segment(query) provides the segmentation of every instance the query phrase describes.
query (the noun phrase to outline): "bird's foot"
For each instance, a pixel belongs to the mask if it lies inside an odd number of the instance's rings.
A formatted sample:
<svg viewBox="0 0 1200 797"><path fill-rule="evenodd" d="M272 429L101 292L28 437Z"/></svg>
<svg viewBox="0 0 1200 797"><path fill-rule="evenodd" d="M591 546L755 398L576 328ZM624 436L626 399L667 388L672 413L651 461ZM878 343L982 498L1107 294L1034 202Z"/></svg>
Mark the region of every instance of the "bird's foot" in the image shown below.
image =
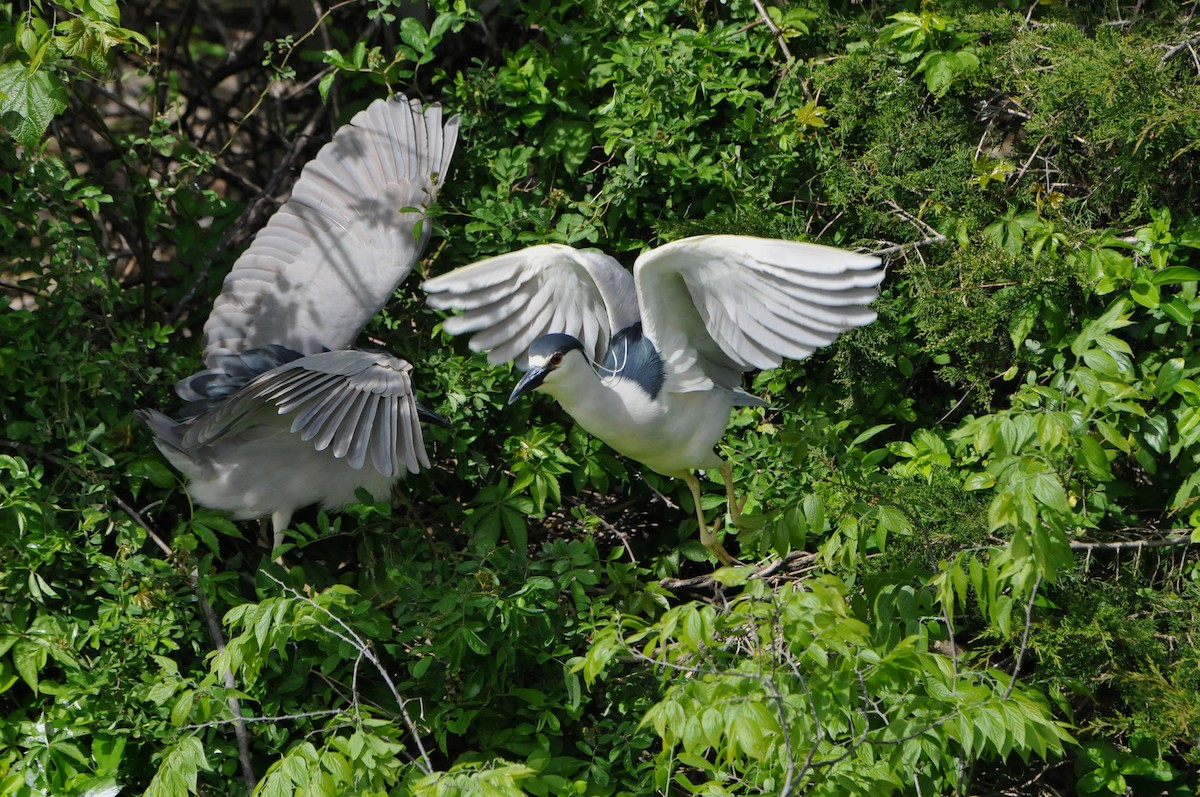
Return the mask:
<svg viewBox="0 0 1200 797"><path fill-rule="evenodd" d="M730 554L717 539L717 534L723 526L723 519L718 519L712 528L701 525L701 541L704 547L717 559L721 566L733 567L742 564Z"/></svg>

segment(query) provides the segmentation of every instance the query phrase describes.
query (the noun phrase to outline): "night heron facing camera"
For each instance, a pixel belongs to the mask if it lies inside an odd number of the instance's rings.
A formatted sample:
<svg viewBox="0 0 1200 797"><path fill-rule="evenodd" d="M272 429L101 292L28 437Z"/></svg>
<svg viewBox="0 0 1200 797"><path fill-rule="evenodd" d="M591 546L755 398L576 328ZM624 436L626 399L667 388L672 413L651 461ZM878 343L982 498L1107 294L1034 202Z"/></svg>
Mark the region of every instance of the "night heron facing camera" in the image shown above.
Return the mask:
<svg viewBox="0 0 1200 797"><path fill-rule="evenodd" d="M443 122L441 108L398 97L375 101L338 132L303 169L287 202L274 214L230 272L204 328L204 370L180 381L174 389L187 402L176 421L152 409L136 412L169 462L188 478L188 492L198 504L225 511L240 520L270 517L277 548L295 510L315 503L333 511L354 500L358 487L383 500L403 475L429 467L419 420L441 420L417 403L413 391L410 364L385 352L350 348L367 322L380 310L417 261L432 232L427 213L443 183L457 138L458 116Z"/></svg>
<svg viewBox="0 0 1200 797"><path fill-rule="evenodd" d="M514 361L525 374L511 394L510 403L534 389L550 394L583 428L619 452L662 474L684 479L691 490L704 546L725 565L733 562L704 517L695 470L718 469L724 479L731 522L741 525L730 464L714 451L735 406L765 406L765 402L739 388L743 372L778 367L784 359L803 359L847 330L872 322L877 314L867 306L876 297L884 272L878 258L822 245L731 235L689 237L641 254L631 273L606 254L559 245L535 246L465 266L423 283L431 307L462 311L443 324L450 334L473 333L468 343L474 351L487 351L490 362Z"/></svg>

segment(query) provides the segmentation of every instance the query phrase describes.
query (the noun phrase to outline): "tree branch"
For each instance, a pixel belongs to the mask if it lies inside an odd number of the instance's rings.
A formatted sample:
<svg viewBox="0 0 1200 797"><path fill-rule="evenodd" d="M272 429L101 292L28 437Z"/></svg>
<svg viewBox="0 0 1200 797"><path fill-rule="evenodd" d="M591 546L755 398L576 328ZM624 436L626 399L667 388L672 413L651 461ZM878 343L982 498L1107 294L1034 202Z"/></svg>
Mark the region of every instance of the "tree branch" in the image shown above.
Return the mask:
<svg viewBox="0 0 1200 797"><path fill-rule="evenodd" d="M1192 533L1190 529L1166 538L1106 542L1092 541L1073 541L1069 544L1071 549L1077 551L1114 551L1137 550L1183 546L1192 544Z"/></svg>

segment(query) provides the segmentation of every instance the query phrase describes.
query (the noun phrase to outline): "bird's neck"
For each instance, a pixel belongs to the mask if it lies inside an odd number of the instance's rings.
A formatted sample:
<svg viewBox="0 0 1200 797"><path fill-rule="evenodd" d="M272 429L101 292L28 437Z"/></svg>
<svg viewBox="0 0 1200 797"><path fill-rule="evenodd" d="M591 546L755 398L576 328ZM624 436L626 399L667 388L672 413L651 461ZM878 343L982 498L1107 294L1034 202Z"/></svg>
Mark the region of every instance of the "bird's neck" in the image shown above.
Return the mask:
<svg viewBox="0 0 1200 797"><path fill-rule="evenodd" d="M665 369L662 357L650 339L643 334L641 322L621 330L612 340L600 368L600 377L603 382L614 383L619 380L627 380L642 390L650 400L656 400L665 383Z"/></svg>
<svg viewBox="0 0 1200 797"><path fill-rule="evenodd" d="M578 419L581 411L587 413L591 410L606 403L609 399L608 395L611 391L586 359L582 356L568 356L560 366L552 379L547 379L538 389L554 398L570 414Z"/></svg>
<svg viewBox="0 0 1200 797"><path fill-rule="evenodd" d="M620 376L600 376L583 357L573 357L559 369L567 369L554 384L544 383L542 390L553 397L576 422L591 434L614 445L614 431L643 429L645 424L654 422L653 416L662 410L660 403L652 400L641 386L631 379Z"/></svg>

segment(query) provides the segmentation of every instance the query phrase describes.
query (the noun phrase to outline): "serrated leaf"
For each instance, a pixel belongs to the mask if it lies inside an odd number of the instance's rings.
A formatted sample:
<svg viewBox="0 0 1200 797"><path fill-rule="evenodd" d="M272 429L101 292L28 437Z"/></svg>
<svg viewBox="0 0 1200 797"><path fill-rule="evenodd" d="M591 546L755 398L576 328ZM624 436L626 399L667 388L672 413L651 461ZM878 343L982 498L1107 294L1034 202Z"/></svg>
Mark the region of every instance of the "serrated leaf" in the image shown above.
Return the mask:
<svg viewBox="0 0 1200 797"><path fill-rule="evenodd" d="M24 65L15 61L0 65L0 119L19 143L32 149L37 146L53 118L67 108L67 94L65 86L54 72L44 68L31 71Z"/></svg>

